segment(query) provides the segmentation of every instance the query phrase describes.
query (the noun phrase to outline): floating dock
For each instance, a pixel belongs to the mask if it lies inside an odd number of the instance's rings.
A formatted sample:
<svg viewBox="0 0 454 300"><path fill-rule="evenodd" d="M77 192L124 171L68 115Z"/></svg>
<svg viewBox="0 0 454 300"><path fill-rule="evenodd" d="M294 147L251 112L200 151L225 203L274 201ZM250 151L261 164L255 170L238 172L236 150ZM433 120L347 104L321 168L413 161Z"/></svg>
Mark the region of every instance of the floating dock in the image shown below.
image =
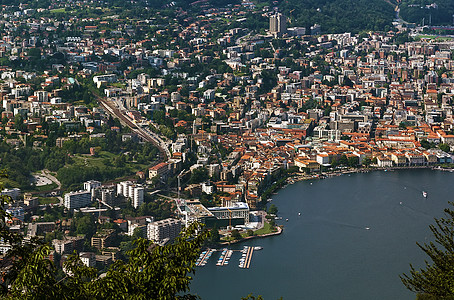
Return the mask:
<svg viewBox="0 0 454 300"><path fill-rule="evenodd" d="M243 250L242 251L242 257L240 260L239 267L241 268L248 269L250 266L251 261L253 252L254 251L254 247L251 247L245 246Z"/></svg>
<svg viewBox="0 0 454 300"><path fill-rule="evenodd" d="M196 266L205 266L205 265L212 254L215 250L213 249L207 249L207 250L202 252L196 262Z"/></svg>
<svg viewBox="0 0 454 300"><path fill-rule="evenodd" d="M225 248L222 252L220 258L218 259L217 266L221 266L228 265L230 258L233 253L233 250L229 250Z"/></svg>

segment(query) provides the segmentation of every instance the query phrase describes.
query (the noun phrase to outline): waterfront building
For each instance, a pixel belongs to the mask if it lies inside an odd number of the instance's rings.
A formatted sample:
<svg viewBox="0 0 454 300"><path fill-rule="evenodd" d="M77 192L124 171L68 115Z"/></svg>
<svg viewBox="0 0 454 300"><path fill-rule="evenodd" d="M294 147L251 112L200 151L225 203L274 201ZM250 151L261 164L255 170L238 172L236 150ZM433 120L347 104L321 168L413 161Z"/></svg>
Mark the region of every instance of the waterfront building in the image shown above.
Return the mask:
<svg viewBox="0 0 454 300"><path fill-rule="evenodd" d="M187 227L191 224L196 221L212 227L216 219L212 213L203 205L197 200L186 200L181 208L180 208L184 218L184 222L186 227Z"/></svg>
<svg viewBox="0 0 454 300"><path fill-rule="evenodd" d="M215 216L218 221L217 223L219 227L227 227L228 224L232 226L241 224L241 225L249 223L249 214L250 210L248 204L244 202L232 202L231 206L225 207L212 207L207 209Z"/></svg>

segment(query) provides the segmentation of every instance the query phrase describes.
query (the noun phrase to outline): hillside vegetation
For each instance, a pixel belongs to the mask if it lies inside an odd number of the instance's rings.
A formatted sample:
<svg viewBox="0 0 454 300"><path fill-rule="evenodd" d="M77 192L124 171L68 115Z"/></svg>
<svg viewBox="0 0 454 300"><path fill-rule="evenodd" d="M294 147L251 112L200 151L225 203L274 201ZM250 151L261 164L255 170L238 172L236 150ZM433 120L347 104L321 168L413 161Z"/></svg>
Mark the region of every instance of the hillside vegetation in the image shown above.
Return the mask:
<svg viewBox="0 0 454 300"><path fill-rule="evenodd" d="M279 8L290 20L289 26L302 26L307 28L316 23L322 25L322 32L327 33L334 33L351 32L356 33L362 31L387 31L391 29L392 25L392 21L395 15L394 10L395 6L392 2L381 0L289 0L285 1L279 1Z"/></svg>
<svg viewBox="0 0 454 300"><path fill-rule="evenodd" d="M402 18L406 21L414 23L421 24L424 17L424 24L429 25L453 25L454 1L450 0L429 1L425 0L403 0L400 6L400 14Z"/></svg>

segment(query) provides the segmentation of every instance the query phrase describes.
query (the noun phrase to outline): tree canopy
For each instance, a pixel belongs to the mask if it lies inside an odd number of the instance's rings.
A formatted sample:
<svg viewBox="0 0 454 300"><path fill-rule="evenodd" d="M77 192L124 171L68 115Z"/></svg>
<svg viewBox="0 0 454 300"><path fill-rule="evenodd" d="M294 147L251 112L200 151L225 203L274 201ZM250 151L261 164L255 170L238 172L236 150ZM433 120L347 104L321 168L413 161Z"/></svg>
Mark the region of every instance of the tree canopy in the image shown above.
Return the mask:
<svg viewBox="0 0 454 300"><path fill-rule="evenodd" d="M429 226L435 238L435 242L431 242L422 244L416 243L430 258L431 262L426 261L425 269L416 270L411 264L410 274L403 274L401 277L403 284L412 291L419 293L419 299L454 299L454 211L450 208L445 208L445 217L435 219L435 224ZM452 206L454 203L450 202Z"/></svg>

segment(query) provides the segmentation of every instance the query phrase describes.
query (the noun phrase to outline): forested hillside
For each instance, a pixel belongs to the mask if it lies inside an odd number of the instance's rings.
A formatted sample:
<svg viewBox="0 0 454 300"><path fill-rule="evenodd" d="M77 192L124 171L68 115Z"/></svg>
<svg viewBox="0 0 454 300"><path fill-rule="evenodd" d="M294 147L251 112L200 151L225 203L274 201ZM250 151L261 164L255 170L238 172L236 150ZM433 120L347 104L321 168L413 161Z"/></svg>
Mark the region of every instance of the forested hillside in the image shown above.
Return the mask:
<svg viewBox="0 0 454 300"><path fill-rule="evenodd" d="M285 15L289 17L290 22L289 26L298 26L309 27L316 23L322 25L322 32L327 33L356 32L367 30L387 30L391 29L393 19L395 15L393 2L382 0L281 0L278 5L280 9ZM267 1L258 1L262 3Z"/></svg>
<svg viewBox="0 0 454 300"><path fill-rule="evenodd" d="M419 24L422 24L424 18L424 24L429 25L453 25L454 1L450 0L442 0L436 1L430 0L403 0L400 6L400 14L402 18L406 21Z"/></svg>

